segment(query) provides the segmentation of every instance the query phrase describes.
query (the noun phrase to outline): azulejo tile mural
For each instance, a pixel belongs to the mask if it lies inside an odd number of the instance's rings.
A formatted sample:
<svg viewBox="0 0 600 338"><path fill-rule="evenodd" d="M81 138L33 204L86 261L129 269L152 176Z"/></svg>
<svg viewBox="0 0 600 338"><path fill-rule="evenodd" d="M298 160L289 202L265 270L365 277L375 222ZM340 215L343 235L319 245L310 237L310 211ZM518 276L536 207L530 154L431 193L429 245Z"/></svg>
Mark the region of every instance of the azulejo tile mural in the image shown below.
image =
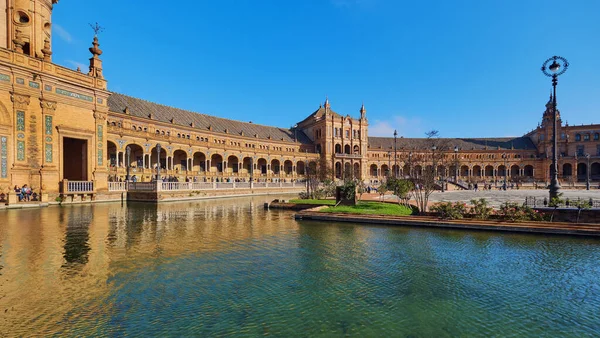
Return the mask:
<svg viewBox="0 0 600 338"><path fill-rule="evenodd" d="M45 160L47 163L51 163L53 160L53 151L52 144L46 144L45 147Z"/></svg>
<svg viewBox="0 0 600 338"><path fill-rule="evenodd" d="M1 137L0 138L0 178L7 178L7 158L8 156L7 137L3 136Z"/></svg>
<svg viewBox="0 0 600 338"><path fill-rule="evenodd" d="M25 131L25 112L21 111L17 111L17 131Z"/></svg>
<svg viewBox="0 0 600 338"><path fill-rule="evenodd" d="M25 143L26 142L18 140L20 141L17 141L17 160L22 161L26 160L25 159Z"/></svg>
<svg viewBox="0 0 600 338"><path fill-rule="evenodd" d="M52 135L52 124L53 120L52 116L48 115L45 118L45 134L48 135Z"/></svg>

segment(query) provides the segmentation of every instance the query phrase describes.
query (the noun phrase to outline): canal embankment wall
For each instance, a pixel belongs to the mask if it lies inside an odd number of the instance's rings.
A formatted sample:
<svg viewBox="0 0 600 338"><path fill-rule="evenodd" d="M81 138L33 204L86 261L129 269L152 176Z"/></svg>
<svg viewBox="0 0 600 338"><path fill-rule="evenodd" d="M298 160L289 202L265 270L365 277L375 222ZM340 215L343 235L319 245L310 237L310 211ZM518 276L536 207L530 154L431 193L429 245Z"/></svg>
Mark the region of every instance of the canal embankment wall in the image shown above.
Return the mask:
<svg viewBox="0 0 600 338"><path fill-rule="evenodd" d="M345 222L401 226L414 226L419 227L442 228L473 230L484 230L517 232L550 234L594 236L600 237L600 224L561 222L515 222L467 219L453 220L445 220L430 216L410 216L366 215L339 213L325 213L310 209L298 212L294 217L298 220L309 220L331 222Z"/></svg>

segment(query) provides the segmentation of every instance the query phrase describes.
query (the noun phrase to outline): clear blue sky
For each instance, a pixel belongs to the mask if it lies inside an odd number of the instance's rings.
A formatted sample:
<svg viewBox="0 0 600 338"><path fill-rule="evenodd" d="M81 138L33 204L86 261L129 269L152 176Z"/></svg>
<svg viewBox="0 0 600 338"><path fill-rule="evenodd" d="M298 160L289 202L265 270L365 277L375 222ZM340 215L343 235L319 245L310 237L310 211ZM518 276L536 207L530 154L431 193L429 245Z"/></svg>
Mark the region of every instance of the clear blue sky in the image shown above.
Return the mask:
<svg viewBox="0 0 600 338"><path fill-rule="evenodd" d="M233 119L283 127L289 127L317 109L327 94L335 112L357 116L363 100L367 109L371 135L390 136L395 127L405 137L422 137L427 130L438 129L442 137L496 137L521 135L538 125L551 89L550 80L540 72L541 63L553 55L566 56L572 67L559 79L558 100L563 119L572 124L600 123L598 100L600 96L600 1L474 0L401 1L397 0L184 0L122 0L84 1L64 0L55 6L53 21L53 61L73 69L80 63L86 71L93 34L87 23L98 22L107 29L99 37L103 51L104 71L110 90L168 105Z"/></svg>

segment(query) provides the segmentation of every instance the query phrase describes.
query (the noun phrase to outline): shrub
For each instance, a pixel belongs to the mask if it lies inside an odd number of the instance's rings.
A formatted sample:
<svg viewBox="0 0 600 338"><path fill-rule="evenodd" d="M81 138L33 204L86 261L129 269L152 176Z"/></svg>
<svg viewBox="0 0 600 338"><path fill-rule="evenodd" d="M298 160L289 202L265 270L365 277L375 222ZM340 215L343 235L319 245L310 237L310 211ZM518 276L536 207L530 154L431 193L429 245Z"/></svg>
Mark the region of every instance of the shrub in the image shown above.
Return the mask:
<svg viewBox="0 0 600 338"><path fill-rule="evenodd" d="M431 206L430 210L439 214L439 217L443 219L459 219L463 218L463 217L466 212L466 204L461 202L454 202L456 203L448 202L440 202Z"/></svg>
<svg viewBox="0 0 600 338"><path fill-rule="evenodd" d="M512 221L540 221L544 220L543 214L527 206L519 205L518 203L510 202L504 202L500 208L499 213L505 220Z"/></svg>
<svg viewBox="0 0 600 338"><path fill-rule="evenodd" d="M489 218L492 213L493 209L493 208L489 207L488 204L487 200L483 198L478 199L480 200L474 199L473 199L469 202L472 204L471 213L473 214L474 218L485 220Z"/></svg>

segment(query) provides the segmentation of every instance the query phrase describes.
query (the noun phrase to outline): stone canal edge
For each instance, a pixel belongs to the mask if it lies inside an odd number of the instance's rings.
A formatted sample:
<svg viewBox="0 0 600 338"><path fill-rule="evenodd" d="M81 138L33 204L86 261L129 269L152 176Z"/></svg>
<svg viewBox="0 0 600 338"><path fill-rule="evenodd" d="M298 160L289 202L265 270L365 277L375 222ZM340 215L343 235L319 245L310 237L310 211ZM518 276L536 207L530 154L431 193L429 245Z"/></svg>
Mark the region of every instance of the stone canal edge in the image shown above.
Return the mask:
<svg viewBox="0 0 600 338"><path fill-rule="evenodd" d="M318 211L319 208L304 210L294 215L296 220L327 221L361 223L376 225L386 225L459 229L472 230L484 230L514 232L536 233L541 234L556 234L600 237L600 224L579 224L559 222L554 223L532 222L506 222L483 220L464 219L456 220L444 220L433 217L425 216L399 216L377 215L368 215L337 213L326 213Z"/></svg>

